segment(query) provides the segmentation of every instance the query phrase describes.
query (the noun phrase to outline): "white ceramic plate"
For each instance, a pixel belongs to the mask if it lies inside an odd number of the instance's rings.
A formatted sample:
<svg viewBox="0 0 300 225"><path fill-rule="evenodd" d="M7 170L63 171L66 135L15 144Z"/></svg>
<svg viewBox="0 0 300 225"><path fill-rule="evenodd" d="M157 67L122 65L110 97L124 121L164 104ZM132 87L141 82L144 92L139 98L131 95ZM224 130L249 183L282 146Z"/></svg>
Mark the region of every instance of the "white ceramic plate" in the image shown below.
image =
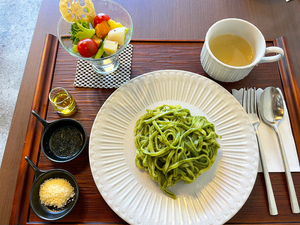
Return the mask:
<svg viewBox="0 0 300 225"><path fill-rule="evenodd" d="M256 138L251 124L246 113L236 99L225 89L213 81L195 73L176 70L162 70L145 74L133 79L116 90L107 100L98 113L93 125L90 137L89 150L89 157L92 174L97 187L103 197L110 207L122 218L130 224L223 224L236 214L246 201L252 190L256 178L258 166L258 152ZM178 196L175 201L162 192L156 182L152 181L149 175L135 166L134 126L138 118L145 113L147 109L152 109L163 104L180 104L182 108L189 108L192 115L204 115L210 121L215 124L216 132L223 137L219 141L221 147L214 165L205 173L199 176L197 180L191 184L179 182L170 189Z"/></svg>

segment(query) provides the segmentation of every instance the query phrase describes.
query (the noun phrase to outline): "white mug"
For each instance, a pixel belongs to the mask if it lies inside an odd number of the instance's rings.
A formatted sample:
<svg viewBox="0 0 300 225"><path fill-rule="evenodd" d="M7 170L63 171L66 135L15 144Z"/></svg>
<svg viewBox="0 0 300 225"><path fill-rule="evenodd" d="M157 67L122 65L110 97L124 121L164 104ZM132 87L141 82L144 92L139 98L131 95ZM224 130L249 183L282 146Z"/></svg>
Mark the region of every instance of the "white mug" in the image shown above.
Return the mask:
<svg viewBox="0 0 300 225"><path fill-rule="evenodd" d="M204 44L201 53L200 57L201 63L205 72L214 79L219 81L226 82L233 82L238 81L246 77L257 64L262 63L275 62L279 60L284 56L284 50L278 47L266 47L266 42L264 37L258 28L252 24L244 20L235 18L228 18L217 22L210 27L206 35ZM209 41L213 38L222 34L233 34L238 35L247 40L253 48L255 55L252 63L245 66L232 66L224 63L217 59L210 50ZM273 56L264 56L269 53L279 53Z"/></svg>

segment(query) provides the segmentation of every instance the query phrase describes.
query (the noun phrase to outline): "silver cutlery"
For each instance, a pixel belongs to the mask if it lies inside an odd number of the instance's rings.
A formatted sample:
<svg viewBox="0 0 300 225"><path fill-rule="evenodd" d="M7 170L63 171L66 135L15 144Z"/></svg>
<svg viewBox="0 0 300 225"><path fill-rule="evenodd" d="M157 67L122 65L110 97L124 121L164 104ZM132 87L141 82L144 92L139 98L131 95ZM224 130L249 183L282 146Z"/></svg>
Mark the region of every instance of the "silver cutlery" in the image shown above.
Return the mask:
<svg viewBox="0 0 300 225"><path fill-rule="evenodd" d="M268 202L270 215L278 215L278 213L274 195L268 170L267 165L262 146L259 134L258 133L258 127L260 124L260 120L257 114L256 90L256 89L249 88L247 91L244 87L243 92L243 98L242 103L243 107L247 113L250 120L254 128L258 143L262 168L264 176L266 187Z"/></svg>
<svg viewBox="0 0 300 225"><path fill-rule="evenodd" d="M289 166L284 148L283 143L278 127L284 115L284 107L282 95L280 93L275 87L268 87L262 92L259 105L259 112L260 116L264 123L271 127L275 132L279 142L280 146L281 153L284 165L287 182L290 200L292 211L294 213L300 213L297 197L295 190L294 185Z"/></svg>

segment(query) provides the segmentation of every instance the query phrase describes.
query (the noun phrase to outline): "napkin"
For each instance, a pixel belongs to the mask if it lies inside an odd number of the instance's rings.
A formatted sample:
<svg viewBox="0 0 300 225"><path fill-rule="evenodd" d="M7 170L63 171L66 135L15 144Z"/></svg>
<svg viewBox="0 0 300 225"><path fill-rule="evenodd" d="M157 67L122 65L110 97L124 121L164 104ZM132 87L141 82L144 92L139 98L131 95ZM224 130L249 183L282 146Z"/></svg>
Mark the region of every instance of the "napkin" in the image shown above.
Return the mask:
<svg viewBox="0 0 300 225"><path fill-rule="evenodd" d="M263 149L264 154L266 159L268 170L270 172L285 172L281 154L279 142L275 133L273 129L261 121L261 122L258 128L258 134L260 137L262 143ZM284 116L282 121L279 125L279 131L282 138L284 147L291 172L296 172L300 171L299 160L296 148L294 139L291 128L289 116L286 105L284 100ZM232 93L237 100L242 104L243 93L243 89L237 90L232 88ZM259 88L257 91L257 104L259 103L260 97L263 90ZM261 162L259 164L259 172L262 172ZM282 94L281 89L277 88L280 92Z"/></svg>

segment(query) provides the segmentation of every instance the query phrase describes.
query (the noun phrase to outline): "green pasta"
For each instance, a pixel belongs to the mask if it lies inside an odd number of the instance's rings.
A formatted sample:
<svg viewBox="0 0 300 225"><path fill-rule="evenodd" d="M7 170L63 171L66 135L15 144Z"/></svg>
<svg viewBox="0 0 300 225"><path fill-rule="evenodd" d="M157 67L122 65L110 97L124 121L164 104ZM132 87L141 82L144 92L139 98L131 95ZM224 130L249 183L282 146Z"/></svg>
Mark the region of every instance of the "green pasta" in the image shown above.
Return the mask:
<svg viewBox="0 0 300 225"><path fill-rule="evenodd" d="M191 116L190 110L182 108L180 105L162 105L153 110L147 109L147 113L140 117L136 124L134 132L135 136L136 153L135 164L141 169L145 169L154 181L158 182L161 189L164 193L174 199L176 199L176 195L166 188L176 184L180 179L187 183L191 183L195 181L199 175L205 172L211 167L215 160L220 146L215 138L220 138L215 132L215 126L202 116Z"/></svg>

